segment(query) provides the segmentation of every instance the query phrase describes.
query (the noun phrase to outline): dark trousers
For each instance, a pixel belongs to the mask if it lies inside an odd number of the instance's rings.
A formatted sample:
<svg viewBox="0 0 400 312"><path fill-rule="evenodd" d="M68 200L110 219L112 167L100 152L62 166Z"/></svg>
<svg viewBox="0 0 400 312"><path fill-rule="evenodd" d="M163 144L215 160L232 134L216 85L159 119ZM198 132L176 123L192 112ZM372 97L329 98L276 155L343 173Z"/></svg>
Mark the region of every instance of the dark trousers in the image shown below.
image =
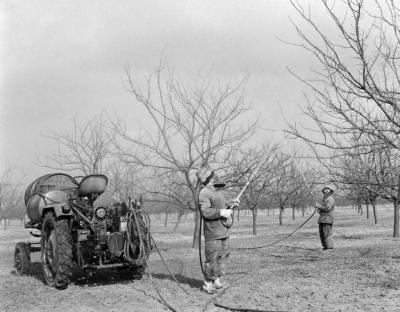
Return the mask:
<svg viewBox="0 0 400 312"><path fill-rule="evenodd" d="M228 255L228 238L222 238L224 239L207 240L205 243L205 251L204 278L208 281L212 281L219 277L223 279L226 274L225 267L226 269L226 259Z"/></svg>
<svg viewBox="0 0 400 312"><path fill-rule="evenodd" d="M333 249L333 233L332 224L320 223L319 226L319 230L320 238L323 249Z"/></svg>

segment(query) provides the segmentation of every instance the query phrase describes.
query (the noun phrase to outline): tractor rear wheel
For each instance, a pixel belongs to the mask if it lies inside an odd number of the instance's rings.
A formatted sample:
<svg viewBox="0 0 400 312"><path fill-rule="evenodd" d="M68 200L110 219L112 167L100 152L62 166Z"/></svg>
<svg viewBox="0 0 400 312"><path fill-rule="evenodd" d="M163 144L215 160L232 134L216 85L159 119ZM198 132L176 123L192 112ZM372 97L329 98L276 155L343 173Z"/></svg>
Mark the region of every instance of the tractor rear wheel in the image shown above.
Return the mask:
<svg viewBox="0 0 400 312"><path fill-rule="evenodd" d="M54 213L50 212L44 216L42 227L41 248L41 259L45 282L49 285L58 289L64 289L68 287L72 273L72 238L67 219L56 219Z"/></svg>
<svg viewBox="0 0 400 312"><path fill-rule="evenodd" d="M28 244L24 243L17 243L15 248L14 257L14 262L16 270L16 275L21 275L28 274L30 269L30 250Z"/></svg>

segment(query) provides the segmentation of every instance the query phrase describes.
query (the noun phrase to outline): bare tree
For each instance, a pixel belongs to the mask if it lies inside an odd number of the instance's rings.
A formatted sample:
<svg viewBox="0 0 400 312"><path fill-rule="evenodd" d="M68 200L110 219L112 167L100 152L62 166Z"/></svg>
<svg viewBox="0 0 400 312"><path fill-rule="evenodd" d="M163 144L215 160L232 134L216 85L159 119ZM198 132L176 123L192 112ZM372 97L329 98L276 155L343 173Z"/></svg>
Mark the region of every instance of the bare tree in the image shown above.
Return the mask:
<svg viewBox="0 0 400 312"><path fill-rule="evenodd" d="M309 201L310 196L309 192L307 188L304 184L304 182L302 178L295 168L291 168L293 169L292 174L291 174L293 179L292 182L292 189L290 193L289 204L291 206L292 210L292 219L295 220L295 214L297 208L298 210L300 206L304 206L307 201L308 199Z"/></svg>
<svg viewBox="0 0 400 312"><path fill-rule="evenodd" d="M378 171L374 173L375 184L379 186L379 195L383 198L392 202L394 210L393 227L393 237L400 237L400 228L399 224L400 216L400 173L400 150L391 148L385 148L387 149L380 150L378 154L379 158Z"/></svg>
<svg viewBox="0 0 400 312"><path fill-rule="evenodd" d="M1 176L0 181L0 224L3 219L4 221L3 225L5 230L7 227L7 222L12 218L16 218L22 221L24 217L25 213L25 208L23 202L23 197L24 193L21 187L21 183L12 183L10 175L11 175L11 169L7 169Z"/></svg>
<svg viewBox="0 0 400 312"><path fill-rule="evenodd" d="M210 75L190 85L179 81L175 74L168 69L163 60L148 77L143 88L139 85L128 68L126 69L127 87L141 106L145 108L152 123L144 132L136 136L131 135L119 120L114 123L117 135L114 142L120 154L120 159L126 163L156 169L158 175L172 175L179 174L184 180L184 186L189 193L196 213L196 224L194 232L193 247L197 247L199 228L199 207L198 196L201 186L195 178L195 173L203 164L209 164L216 169L223 168L232 153L246 142L256 129L257 121L249 121L243 127L243 118L248 109L244 104L245 96L246 78L235 84L228 83L223 85L213 79ZM128 151L133 147L138 152L133 154Z"/></svg>
<svg viewBox="0 0 400 312"><path fill-rule="evenodd" d="M281 157L278 175L273 181L272 186L270 189L270 195L279 209L279 224L283 226L283 216L285 208L292 207L292 218L294 218L295 209L303 205L303 217L304 215L304 206L308 203L315 204L315 188L318 184L315 182L320 179L320 172L314 169L307 168L306 163L302 163L298 157L294 154L290 155L283 154Z"/></svg>
<svg viewBox="0 0 400 312"><path fill-rule="evenodd" d="M103 113L79 124L75 117L71 129L62 133L53 133L49 138L58 144L58 152L46 156L42 166L51 169L60 170L74 173L75 175L104 174L108 176L108 184L107 193L119 201L126 201L130 196L134 196L144 192L141 186L142 179L140 171L138 167L132 167L120 162L118 158L114 155L112 148L112 144L114 136L112 125Z"/></svg>
<svg viewBox="0 0 400 312"><path fill-rule="evenodd" d="M283 154L280 156L278 168L279 170L276 176L272 181L272 185L270 189L270 193L271 199L275 202L279 209L279 225L283 225L283 219L284 209L289 205L289 201L291 196L292 188L292 181L290 176L291 168L290 169L291 157Z"/></svg>
<svg viewBox="0 0 400 312"><path fill-rule="evenodd" d="M258 148L247 149L242 151L238 151L232 161L229 175L232 180L228 180L228 184L239 191L249 180L248 186L242 197L242 206L252 211L253 227L253 235L257 235L257 217L258 209L267 201L269 194L269 189L271 186L273 181L280 172L280 168L282 165L282 156L279 154L278 145L268 146L270 145L265 145Z"/></svg>
<svg viewBox="0 0 400 312"><path fill-rule="evenodd" d="M167 220L169 214L173 213L177 213L177 220L173 230L176 231L181 221L182 216L184 215L185 211L190 211L195 209L194 202L183 175L179 174L179 172L173 173L166 171L161 173L158 169L150 168L147 170L153 173L147 177L144 188L144 192L150 196L159 198L160 202L164 201L165 205L163 208L165 215L165 219Z"/></svg>
<svg viewBox="0 0 400 312"><path fill-rule="evenodd" d="M363 152L364 148L357 147L357 151L346 157L342 157L336 161L340 163L341 168L336 174L338 181L348 186L351 195L356 202L359 211L362 215L362 203L368 204L372 203L375 222L377 224L377 215L375 202L378 197L385 199L393 203L394 210L393 229L393 237L399 237L399 220L400 216L399 211L399 205L400 201L399 196L400 192L399 188L400 178L399 174L400 164L400 153L398 149L389 147L382 149L371 151L368 154Z"/></svg>
<svg viewBox="0 0 400 312"><path fill-rule="evenodd" d="M97 173L103 173L107 170L108 162L112 156L110 148L111 144L112 131L103 113L86 122L79 124L76 118L73 119L73 124L72 129L63 133L54 132L49 138L53 141L57 143L58 151L51 155L46 155L45 160L41 166L51 169L67 171L85 175Z"/></svg>
<svg viewBox="0 0 400 312"><path fill-rule="evenodd" d="M324 23L331 23L336 33L329 32L320 25L312 15L312 9L305 10L299 2L291 1L293 7L305 26L299 26L300 22L292 22L301 41L296 44L312 54L317 62L317 67L313 68L313 78L305 79L296 75L311 89L313 97L306 96L307 103L302 112L315 124L312 128L293 123L289 125L288 132L308 143L321 162L328 167L332 159L332 150L334 157L352 157L361 152L367 154L385 151L385 157L393 159L381 159L380 166L386 176L376 175L374 184L382 187L379 192L380 196L394 202L394 236L399 236L398 205L398 179L393 172L388 172L385 168L397 169L397 156L400 145L399 135L400 131L400 52L398 48L400 41L399 23L400 7L396 1L381 1L345 0L341 1L321 0L326 12ZM366 190L374 192L369 182L357 180L362 185L357 187L357 199L360 205ZM369 179L363 173L357 178Z"/></svg>
<svg viewBox="0 0 400 312"><path fill-rule="evenodd" d="M378 184L375 177L380 174L379 160L382 156L382 150L373 151L369 153L364 153L361 148L357 148L350 155L332 159L331 163L332 173L336 182L342 184L342 189L348 193L347 197L356 202L359 212L362 212L361 205L363 201L367 206L367 219L369 215L368 205L371 204L373 208L374 223L378 224L378 217L376 209L376 201L380 194L383 185Z"/></svg>
<svg viewBox="0 0 400 312"><path fill-rule="evenodd" d="M291 124L289 132L315 146L324 147L338 151L352 152L356 141L356 146L363 146L369 150L390 147L399 148L400 114L400 51L398 47L400 36L398 20L400 16L400 8L395 1L379 1L347 0L339 1L321 0L327 14L325 21L331 22L337 33L327 33L313 18L310 10L305 10L299 3L291 1L300 18L308 25L307 30L292 22L301 40L298 45L311 53L321 66L313 69L314 77L308 80L301 78L312 90L314 100L306 96L308 104L303 110L314 122L316 128L310 132L300 125ZM366 139L373 139L374 146L365 145ZM315 137L315 130L323 134Z"/></svg>
<svg viewBox="0 0 400 312"><path fill-rule="evenodd" d="M134 199L139 200L140 196L146 193L146 187L145 182L143 178L145 174L137 167L128 166L128 165L116 159L112 164L108 164L106 172L109 179L107 190L111 195L117 197L119 201L124 201L128 200L128 198L133 196L132 200Z"/></svg>

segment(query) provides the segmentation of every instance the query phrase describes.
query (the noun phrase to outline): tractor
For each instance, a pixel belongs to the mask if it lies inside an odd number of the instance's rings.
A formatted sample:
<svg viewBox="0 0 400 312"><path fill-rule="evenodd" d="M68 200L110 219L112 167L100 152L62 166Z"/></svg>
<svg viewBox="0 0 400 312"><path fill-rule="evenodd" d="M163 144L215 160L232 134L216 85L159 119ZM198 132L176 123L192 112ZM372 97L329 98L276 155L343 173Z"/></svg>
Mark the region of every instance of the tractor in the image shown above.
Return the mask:
<svg viewBox="0 0 400 312"><path fill-rule="evenodd" d="M16 275L29 274L30 268L30 256L32 252L40 252L44 280L47 285L59 289L66 289L71 281L73 265L77 265L85 274L93 275L97 270L107 269L131 270L136 278L140 278L144 272L147 265L147 259L153 247L150 234L150 220L148 215L141 210L142 200L131 201L102 206L96 204L96 199L106 191L108 179L105 175L96 174L80 177L75 177L62 173L54 173L45 175L37 179L28 186L24 197L27 215L30 221L25 224L25 228L31 229L31 236L40 237L40 242L20 242L16 244L14 256Z"/></svg>

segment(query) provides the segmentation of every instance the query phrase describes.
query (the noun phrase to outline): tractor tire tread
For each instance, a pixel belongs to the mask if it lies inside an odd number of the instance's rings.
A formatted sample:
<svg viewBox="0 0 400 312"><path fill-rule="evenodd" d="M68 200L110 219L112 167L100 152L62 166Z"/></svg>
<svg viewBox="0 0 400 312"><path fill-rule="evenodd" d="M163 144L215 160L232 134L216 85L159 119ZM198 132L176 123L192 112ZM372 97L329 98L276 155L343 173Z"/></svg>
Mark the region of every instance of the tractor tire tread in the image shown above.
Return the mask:
<svg viewBox="0 0 400 312"><path fill-rule="evenodd" d="M50 285L58 289L63 289L67 288L70 282L70 278L72 275L72 264L73 260L72 249L72 236L70 231L69 224L67 219L56 219L56 218L53 212L48 212L44 218L44 223L48 220L53 223L57 239L58 255L57 264L57 273L55 274L53 283Z"/></svg>

